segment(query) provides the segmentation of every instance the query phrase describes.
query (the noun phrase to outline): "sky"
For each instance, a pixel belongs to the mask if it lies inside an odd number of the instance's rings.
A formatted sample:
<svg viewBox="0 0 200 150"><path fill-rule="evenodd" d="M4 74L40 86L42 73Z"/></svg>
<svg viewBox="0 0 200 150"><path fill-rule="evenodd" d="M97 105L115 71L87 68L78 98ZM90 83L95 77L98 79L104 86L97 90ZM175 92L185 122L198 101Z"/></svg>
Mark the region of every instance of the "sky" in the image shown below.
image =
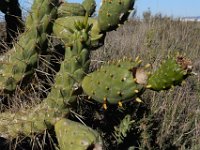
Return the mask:
<svg viewBox="0 0 200 150"><path fill-rule="evenodd" d="M142 16L143 12L149 10L154 14L160 13L164 15L176 17L181 17L196 16L200 16L200 0L136 0L134 8L136 8L138 17L139 16ZM67 0L70 2L82 2L82 0ZM97 4L99 4L101 0L96 0Z"/></svg>
<svg viewBox="0 0 200 150"><path fill-rule="evenodd" d="M150 10L152 13L153 14L162 13L160 14L169 16L178 17L191 17L200 16L200 0L136 0L134 8L136 8L137 12L137 16L141 17L144 11ZM24 12L28 11L30 8L33 0L19 0L19 1ZM69 2L76 2L80 3L83 1L81 0L66 0ZM96 0L96 4L101 4L100 3L101 0ZM99 9L99 5L98 6Z"/></svg>

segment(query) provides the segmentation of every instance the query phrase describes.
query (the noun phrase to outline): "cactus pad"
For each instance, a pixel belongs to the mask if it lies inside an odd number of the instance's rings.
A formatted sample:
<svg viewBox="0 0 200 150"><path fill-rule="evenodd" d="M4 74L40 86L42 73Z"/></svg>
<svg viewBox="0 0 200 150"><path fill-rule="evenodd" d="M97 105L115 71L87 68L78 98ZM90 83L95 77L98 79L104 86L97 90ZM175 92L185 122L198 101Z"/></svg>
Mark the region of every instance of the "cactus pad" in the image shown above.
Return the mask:
<svg viewBox="0 0 200 150"><path fill-rule="evenodd" d="M96 7L96 3L95 0L84 0L82 3L82 4L89 16L92 16L95 11Z"/></svg>
<svg viewBox="0 0 200 150"><path fill-rule="evenodd" d="M160 67L154 72L148 80L148 87L153 90L157 91L164 90L171 88L173 86L178 85L188 76L191 71L192 68L191 61L183 57L180 56L175 59L176 58L170 58L162 63Z"/></svg>
<svg viewBox="0 0 200 150"><path fill-rule="evenodd" d="M58 17L62 17L73 16L84 16L86 12L84 8L81 4L77 3L63 3L59 6L58 11Z"/></svg>
<svg viewBox="0 0 200 150"><path fill-rule="evenodd" d="M126 20L128 15L134 4L134 1L136 0L102 0L102 4L100 8L99 13L98 19L99 27L102 31L105 31L113 27L113 26L117 26L120 22ZM123 17L126 16L126 18Z"/></svg>
<svg viewBox="0 0 200 150"><path fill-rule="evenodd" d="M143 87L142 85L137 83L137 81L135 77L138 67L139 63L138 62L130 61L118 61L120 62L105 65L100 68L100 69L94 72L87 75L84 79L82 83L82 87L85 93L91 97L95 100L103 104L106 100L107 101L112 104L116 104L120 101L126 101L131 99L138 95L140 91L142 91Z"/></svg>
<svg viewBox="0 0 200 150"><path fill-rule="evenodd" d="M84 16L71 16L69 17L65 17L56 19L56 20L53 27L53 31L56 36L61 39L65 42L68 43L70 42L72 33L71 30L74 30L76 28L74 24L74 22L83 22L85 18ZM93 18L88 18L88 23L93 25L91 31L91 41L95 41L101 38L102 36L103 35L99 34L100 31L98 27L97 20Z"/></svg>
<svg viewBox="0 0 200 150"><path fill-rule="evenodd" d="M65 119L62 119L55 124L55 128L56 134L60 148L60 150L85 150L91 147L95 148L96 146L101 147L102 147L102 141L99 134L95 131L88 127L76 122Z"/></svg>
<svg viewBox="0 0 200 150"><path fill-rule="evenodd" d="M62 110L62 113L59 109L55 108L48 107L46 103L44 103L46 102L42 103L33 108L29 109L22 109L18 112L14 113L7 112L3 113L0 114L1 121L0 122L0 136L3 137L8 137L13 138L17 137L18 134L29 136L32 134L36 133L40 133L46 130L47 129L51 129L55 123L67 113L69 112L68 109Z"/></svg>

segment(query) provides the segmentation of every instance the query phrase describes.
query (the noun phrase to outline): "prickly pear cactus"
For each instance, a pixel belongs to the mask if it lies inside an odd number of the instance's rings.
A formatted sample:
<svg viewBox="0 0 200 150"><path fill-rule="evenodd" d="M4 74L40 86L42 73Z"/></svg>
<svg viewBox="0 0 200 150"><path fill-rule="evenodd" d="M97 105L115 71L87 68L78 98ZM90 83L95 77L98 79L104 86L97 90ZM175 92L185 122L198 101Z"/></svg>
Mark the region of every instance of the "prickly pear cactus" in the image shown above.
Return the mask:
<svg viewBox="0 0 200 150"><path fill-rule="evenodd" d="M80 88L79 84L88 71L90 61L89 60L89 53L88 46L90 39L89 32L91 28L87 21L87 17L84 23L79 22L79 28L75 29L73 35L72 33L71 39L74 41L72 46L66 46L65 58L61 65L60 71L57 74L55 78L55 82L52 86L51 92L45 100L40 104L38 106L26 111L21 110L15 114L7 113L7 112L0 114L0 118L2 118L0 125L0 130L2 134L11 137L16 137L16 135L20 133L28 136L29 134L41 132L52 127L58 119L63 117L69 113L69 104L74 102L79 94L82 92L79 88ZM7 118L7 116L13 116L13 118ZM5 126L8 124L12 124L12 126Z"/></svg>
<svg viewBox="0 0 200 150"><path fill-rule="evenodd" d="M89 69L91 47L94 48L93 43L99 44L98 42L103 39L106 32L115 29L121 23L125 21L133 6L135 0L103 0L97 19L89 17L93 14L95 8L95 4L94 0L86 0L81 4L64 3L59 7L57 12L58 0L35 0L32 9L32 14L27 18L26 23L27 31L19 38L19 42L14 46L13 50L6 55L0 66L0 86L3 90L12 91L16 88L17 84L25 77L32 74L38 60L39 54L43 54L46 49L47 34L51 34L51 24L52 20L59 16L54 23L53 31L54 35L61 39L65 48L64 60L60 63L61 65L60 69L55 76L54 83L51 87L51 91L46 98L37 106L26 110L22 109L15 113L5 112L0 114L0 136L16 138L20 134L27 136L34 134L40 133L47 129L55 129L56 136L61 150L75 150L98 149L103 149L102 139L99 133L88 127L76 122L66 119L72 108L76 102L77 98L85 92L88 96L101 103L120 104L138 97L148 88L152 90L158 91L169 88L174 85L178 84L190 74L191 68L190 60L177 56L177 59L171 58L162 64L160 68L150 74L148 72L148 65L142 67L141 62L138 58L134 60L125 59L104 65L99 69L93 73L87 74ZM122 121L119 126L115 128L115 134L119 144L130 130L133 122L128 114Z"/></svg>
<svg viewBox="0 0 200 150"><path fill-rule="evenodd" d="M190 74L192 68L191 61L181 56L176 57L178 58L170 58L163 62L161 66L155 72L151 73L148 70L149 65L144 66L139 68L140 60L135 59L139 61L134 62L124 61L122 60L115 64L108 64L103 66L98 70L89 74L83 79L82 86L83 89L86 94L93 99L98 102L106 104L106 102L113 104L117 103L121 105L121 101L122 102L130 100L135 97L138 97L148 88L152 90L159 91L167 89L179 84Z"/></svg>
<svg viewBox="0 0 200 150"><path fill-rule="evenodd" d="M56 122L60 118L65 116L69 112L67 106L71 102L75 100L77 95L75 93L77 89L74 86L79 83L87 71L89 66L89 54L86 48L82 44L87 43L89 39L88 34L90 27L87 23L79 33L78 30L74 33L81 36L75 36L74 43L72 47L66 47L66 53L65 60L61 64L61 68L59 72L58 72L56 76L54 86L53 84L51 92L48 96L40 105L29 110L21 110L14 114L7 112L0 114L2 120L0 124L0 129L1 133L5 136L12 137L16 137L20 133L28 136L32 133L36 133L41 132L52 127ZM84 39L81 38L82 36L83 33L85 33ZM82 34L78 34L81 32ZM7 116L11 116L10 118Z"/></svg>
<svg viewBox="0 0 200 150"><path fill-rule="evenodd" d="M107 101L108 103L115 104L121 101L126 101L131 99L135 97L142 91L143 87L143 86L137 83L136 74L136 73L139 68L140 61L122 61L124 60L117 62L109 64L107 64L103 66L98 70L94 72L87 75L84 79L82 83L82 87L85 93L91 97L92 98L101 103L105 103Z"/></svg>
<svg viewBox="0 0 200 150"><path fill-rule="evenodd" d="M99 133L88 127L76 122L65 119L62 119L55 124L55 128L56 136L58 140L60 148L60 150L85 150L91 148L93 149L98 148L102 149L102 140L99 134Z"/></svg>
<svg viewBox="0 0 200 150"><path fill-rule="evenodd" d="M39 54L40 54L44 53L47 48L47 35L51 33L51 23L56 16L56 8L55 8L58 4L58 0L44 0L42 1L34 1L34 3L32 7L32 12L28 17L26 23L26 30L24 34L23 34L19 37L19 41L14 45L12 50L11 50L5 55L3 60L1 60L0 65L0 90L9 91L14 91L17 85L22 79L28 75L33 74L34 70L34 69L37 65L38 60L39 58Z"/></svg>
<svg viewBox="0 0 200 150"><path fill-rule="evenodd" d="M163 90L165 90L170 88L173 86L178 85L190 74L192 67L191 61L181 56L176 57L178 58L170 58L163 62L159 68L152 74L148 80L148 83L147 88L158 91Z"/></svg>

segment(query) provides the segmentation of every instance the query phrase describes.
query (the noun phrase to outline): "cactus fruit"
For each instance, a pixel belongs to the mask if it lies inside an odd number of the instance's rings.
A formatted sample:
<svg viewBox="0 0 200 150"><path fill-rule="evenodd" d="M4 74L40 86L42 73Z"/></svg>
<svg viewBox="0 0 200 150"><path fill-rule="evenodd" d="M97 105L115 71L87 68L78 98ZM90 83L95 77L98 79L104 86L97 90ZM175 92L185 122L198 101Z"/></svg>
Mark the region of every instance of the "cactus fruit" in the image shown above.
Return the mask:
<svg viewBox="0 0 200 150"><path fill-rule="evenodd" d="M56 123L55 126L56 137L57 137L60 148L60 150L85 150L90 148L95 149L95 147L102 149L102 140L99 134L95 131L88 127L76 122L65 119L62 119Z"/></svg>
<svg viewBox="0 0 200 150"><path fill-rule="evenodd" d="M84 79L82 83L82 87L85 93L95 100L101 103L103 103L106 101L111 104L115 104L121 101L126 101L131 99L135 97L142 91L143 87L142 85L137 83L136 74L137 70L141 70L139 68L140 61L123 61L123 60L118 62L109 64L103 66L98 70L94 72L87 75Z"/></svg>
<svg viewBox="0 0 200 150"><path fill-rule="evenodd" d="M82 3L82 4L84 8L90 17L91 16L92 16L95 11L96 7L96 3L95 0L84 0Z"/></svg>
<svg viewBox="0 0 200 150"><path fill-rule="evenodd" d="M149 77L147 87L151 89L156 91L165 90L171 88L171 87L179 84L188 76L191 71L192 67L191 61L181 56L179 56L175 59L176 58L170 58L163 62L159 68Z"/></svg>
<svg viewBox="0 0 200 150"><path fill-rule="evenodd" d="M111 28L117 26L122 20L122 22L127 19L128 15L134 4L135 0L102 0L102 4L100 8L98 18L98 22L100 30L105 31L110 29Z"/></svg>
<svg viewBox="0 0 200 150"><path fill-rule="evenodd" d="M47 34L51 34L51 24L52 18L53 20L56 15L56 9L54 8L57 4L57 0L44 0L39 2L35 1L32 8L32 14L29 15L27 20L26 23L26 31L19 37L19 41L14 45L12 50L8 52L4 58L0 63L1 63L0 77L0 89L6 91L14 91L18 83L26 76L33 73L35 67L36 67L39 56L39 53L44 53L45 49L47 49Z"/></svg>
<svg viewBox="0 0 200 150"><path fill-rule="evenodd" d="M65 3L67 2L63 3L59 6L58 11L58 15L59 19L60 17L75 16L85 16L86 11L82 5L78 3Z"/></svg>

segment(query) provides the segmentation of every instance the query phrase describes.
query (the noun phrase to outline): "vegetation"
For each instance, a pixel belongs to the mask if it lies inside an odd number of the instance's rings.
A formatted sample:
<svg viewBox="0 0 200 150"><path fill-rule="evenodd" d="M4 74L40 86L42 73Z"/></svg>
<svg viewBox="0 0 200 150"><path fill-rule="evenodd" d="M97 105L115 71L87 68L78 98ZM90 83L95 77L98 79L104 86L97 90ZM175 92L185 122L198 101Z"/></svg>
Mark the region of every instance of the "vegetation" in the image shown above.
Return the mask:
<svg viewBox="0 0 200 150"><path fill-rule="evenodd" d="M54 35L49 33L42 28L44 32L49 34L48 49L43 53L39 53L37 57L36 65L19 70L20 74L25 74L28 69L32 70L31 76L29 73L26 77L17 75L17 79L23 77L23 80L15 82L13 87L7 90L3 89L1 96L1 118L0 129L2 137L7 137L7 139L2 138L1 147L4 149L55 149L59 147L62 149L78 149L75 144L84 139L86 143L82 143L82 149L95 149L93 148L113 149L199 149L200 145L199 134L200 134L199 109L199 62L198 58L199 54L199 37L200 26L198 22L182 22L173 18L163 17L161 15L151 16L151 14L146 14L144 20L131 20L120 27L117 31L113 31L107 34L104 41L104 46L100 47L106 31L112 30L119 22L107 27L104 23L101 30L95 28L95 21L89 18L88 21L84 19L67 20L75 24L67 28L70 32L67 36L62 37L57 30L62 30L60 26L54 27ZM105 86L111 84L120 89L123 85L115 80L107 80L100 68L100 75L96 70L101 66L105 67L109 71L121 79L119 73L129 73L128 69L132 66L132 73L135 77L140 68L151 72L150 75L142 71L141 75L149 80L142 81L141 85L137 80L125 86L132 88L136 95L132 93L131 98L128 93L121 99L117 99L123 95L118 92L118 95L108 94L105 100L115 105L104 102L105 89L100 87L96 89L96 79L94 74L102 80L107 82ZM171 87L173 85L179 84L187 75L191 74L190 61L188 60L181 66L182 71L175 72L180 78L174 75L170 71L174 68L180 67L174 59L167 59L178 52L185 56L180 59L187 57L191 59L193 63L193 70L197 74L186 79L186 83L181 86ZM158 86L161 84L156 84L152 87L155 79L163 78L163 70L167 72L169 79L173 77L176 82L170 82L173 80L167 79L167 83L161 81L165 86ZM97 97L93 97L93 92L85 90L90 86L95 90L99 90ZM84 1L83 5L88 12L93 12L94 7L88 8ZM120 60L122 61L109 65L104 65L111 60ZM82 83L83 77L85 81L82 86L84 94L78 83ZM57 19L57 25L62 25L63 20ZM115 68L118 63L122 66L122 70L116 71L120 68ZM33 50L32 54L38 53L35 49L41 47L37 45ZM32 23L27 23L31 28L38 27L38 24L32 27ZM164 60L169 60L160 67L159 65ZM156 92L168 88L172 89L167 91ZM92 72L88 76L84 77L86 72ZM18 39L24 39L22 34ZM95 51L87 51L91 49L98 49ZM143 60L142 64L137 55ZM104 36L98 34L100 30ZM66 13L57 13L62 16ZM59 39L65 42L64 46ZM25 36L30 35L25 31ZM136 98L132 98L137 95L140 99ZM91 62L89 69L89 58ZM77 58L81 65L77 63ZM168 70L164 66L169 66ZM128 57L122 60L122 57ZM93 27L89 25L93 23ZM31 83L27 86L27 82Z"/></svg>

